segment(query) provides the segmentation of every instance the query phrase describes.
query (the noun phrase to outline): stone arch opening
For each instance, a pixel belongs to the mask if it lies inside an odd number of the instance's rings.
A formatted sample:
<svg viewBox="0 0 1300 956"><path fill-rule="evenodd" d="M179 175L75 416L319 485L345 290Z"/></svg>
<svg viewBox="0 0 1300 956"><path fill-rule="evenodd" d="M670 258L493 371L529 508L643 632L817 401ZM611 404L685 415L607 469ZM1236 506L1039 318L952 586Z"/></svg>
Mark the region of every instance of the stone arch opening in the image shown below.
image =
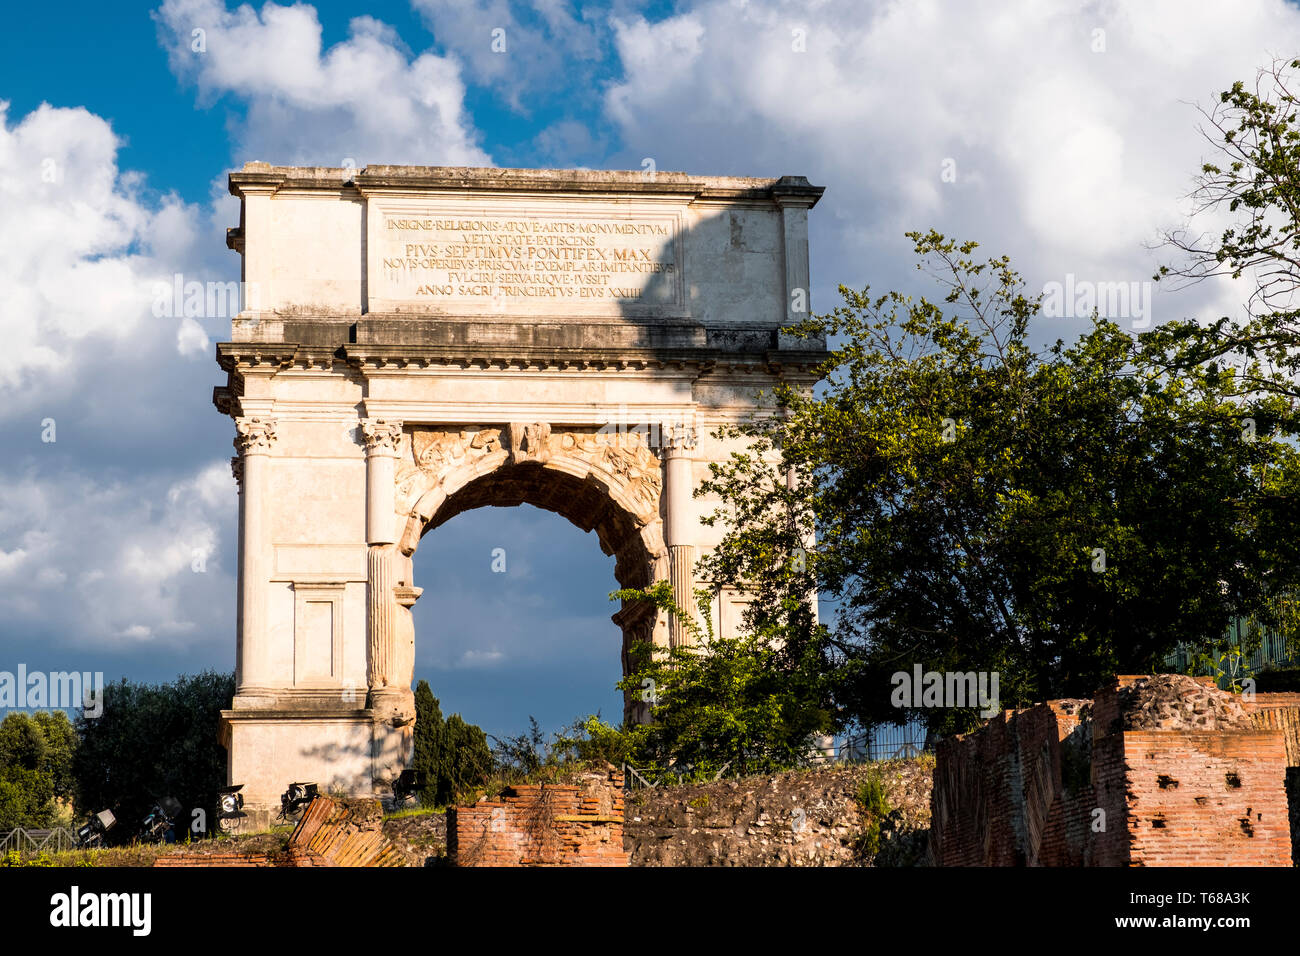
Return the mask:
<svg viewBox="0 0 1300 956"><path fill-rule="evenodd" d="M615 557L615 577L621 587L638 588L653 584L654 566L660 555L651 550L658 543L652 534L644 536L634 514L610 493L610 489L588 476L579 478L570 471L531 462L517 465L504 463L489 473L475 478L446 497L434 513L421 523L421 538L464 512L484 507L513 507L526 504L560 515L585 532L594 532L604 553Z"/></svg>
<svg viewBox="0 0 1300 956"><path fill-rule="evenodd" d="M522 501L516 506L500 501L462 510L427 529L412 560L413 583L424 591L413 610L415 683L427 678L446 715L454 711L501 738L527 728L531 716L548 732L568 726L573 719L596 713L614 725L627 717L626 694L615 686L626 670L624 633L610 618L621 606L607 596L621 585L615 577L615 560L593 529L589 532L557 510Z"/></svg>
<svg viewBox="0 0 1300 956"><path fill-rule="evenodd" d="M579 478L580 462L559 459L551 463L528 461L516 465L507 460L486 474L478 475L445 497L429 519L421 518L420 539L459 515L485 507L508 508L529 505L556 514L584 532L595 533L601 552L614 558L614 576L620 588L645 588L666 572L667 552L660 533L658 517L648 525L641 524L618 489L600 481L588 470ZM631 671L630 648L635 641L667 640L666 623L646 602L626 602L610 617L623 634L618 656L623 677ZM632 720L643 718L640 702L625 694L623 717Z"/></svg>
<svg viewBox="0 0 1300 956"><path fill-rule="evenodd" d="M561 515L585 531L595 531L603 551L616 559L615 577L623 587L644 587L666 573L668 561L661 512L663 477L652 431L592 425L555 428L544 422L526 425L404 428L397 449L395 506L403 526L398 548L409 559L425 534L466 510L487 506L509 507L527 503Z"/></svg>
<svg viewBox="0 0 1300 956"><path fill-rule="evenodd" d="M582 530L596 533L602 552L615 558L615 578L622 587L643 587L669 575L671 559L664 541L661 509L663 466L657 448L658 429L610 429L605 426L508 423L504 425L404 425L399 433L392 429L394 503L399 531L396 544L370 549L370 614L377 627L372 627L370 705L396 727L413 721L414 627L413 606L421 593L414 583L413 557L423 536L464 512L483 507L511 507L527 504L558 514ZM630 672L630 649L635 642L668 643L668 622L647 601L627 602L611 617L622 633L620 657L623 674ZM639 703L625 695L624 719L641 719Z"/></svg>

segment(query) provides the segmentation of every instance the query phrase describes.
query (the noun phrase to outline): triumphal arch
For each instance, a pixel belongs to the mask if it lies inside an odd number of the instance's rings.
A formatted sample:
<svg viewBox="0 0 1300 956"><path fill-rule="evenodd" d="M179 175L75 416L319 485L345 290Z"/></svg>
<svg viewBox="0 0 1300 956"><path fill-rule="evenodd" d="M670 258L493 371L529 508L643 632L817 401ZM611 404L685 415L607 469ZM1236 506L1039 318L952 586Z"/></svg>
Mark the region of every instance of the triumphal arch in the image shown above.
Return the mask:
<svg viewBox="0 0 1300 956"><path fill-rule="evenodd" d="M713 432L763 409L762 397L779 379L811 386L825 343L789 338L781 329L806 314L809 283L807 215L823 191L802 177L730 178L664 173L406 167L302 168L250 163L228 177L242 213L227 242L242 257L243 307L216 356L228 380L213 393L216 407L234 421L239 507L236 696L221 718L230 784L243 784L248 809L263 812L296 779L364 794L380 792L409 760L413 720L414 607L413 560L422 536L467 509L528 503L559 513L596 536L625 588L670 579L681 604L689 607L697 561L722 531L699 522L714 506L692 493L730 447ZM691 639L686 622L665 619L642 601L613 614L624 645L647 638L665 646ZM724 636L738 627L744 596L717 590L712 618Z"/></svg>

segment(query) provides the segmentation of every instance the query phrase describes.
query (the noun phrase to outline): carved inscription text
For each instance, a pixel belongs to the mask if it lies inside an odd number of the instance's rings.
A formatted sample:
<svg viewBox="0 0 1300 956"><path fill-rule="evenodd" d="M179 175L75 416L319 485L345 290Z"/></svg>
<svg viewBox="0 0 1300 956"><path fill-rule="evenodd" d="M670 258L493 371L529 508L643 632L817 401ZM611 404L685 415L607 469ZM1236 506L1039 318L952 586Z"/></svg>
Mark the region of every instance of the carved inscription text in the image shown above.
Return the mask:
<svg viewBox="0 0 1300 956"><path fill-rule="evenodd" d="M434 307L459 304L481 305L611 303L630 300L658 304L675 304L679 295L675 216L646 214L637 217L472 215L417 211L383 212L379 266L386 286L383 298L423 302Z"/></svg>

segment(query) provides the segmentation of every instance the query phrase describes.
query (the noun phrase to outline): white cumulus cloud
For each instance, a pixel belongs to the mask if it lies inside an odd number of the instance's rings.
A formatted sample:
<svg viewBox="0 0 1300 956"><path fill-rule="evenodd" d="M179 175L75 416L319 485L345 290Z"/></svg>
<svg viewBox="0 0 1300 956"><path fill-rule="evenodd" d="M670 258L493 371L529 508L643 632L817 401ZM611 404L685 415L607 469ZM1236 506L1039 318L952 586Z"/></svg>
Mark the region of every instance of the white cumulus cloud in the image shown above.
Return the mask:
<svg viewBox="0 0 1300 956"><path fill-rule="evenodd" d="M476 144L476 134L463 104L465 91L458 60L426 52L412 58L393 29L368 15L351 19L348 39L324 50L320 23L314 6L265 4L260 12L246 4L231 10L218 0L167 0L155 14L173 72L197 84L201 96L210 101L229 93L245 103L245 114L233 131L239 161L256 159L279 164L339 166L347 162L434 165L492 165L488 155Z"/></svg>
<svg viewBox="0 0 1300 956"><path fill-rule="evenodd" d="M1146 281L1163 259L1146 248L1160 229L1180 222L1188 210L1185 199L1207 148L1197 131L1195 103L1208 104L1237 79L1251 80L1274 52L1300 48L1300 8L1279 0L1238 5L1228 17L1222 5L1202 0L1101 3L981 0L958 4L928 0L903 4L832 0L798 8L775 0L703 0L662 19L627 17L612 22L624 78L606 91L605 110L623 135L629 157L653 156L659 168L750 175L805 174L829 190L812 217L814 282L827 292L839 284L883 286L903 277L912 250L901 233L933 226L953 236L980 240L987 251L1012 255L1013 264L1042 284L1071 271L1090 281ZM1160 299L1157 320L1232 306L1236 292L1204 285L1189 299Z"/></svg>
<svg viewBox="0 0 1300 956"><path fill-rule="evenodd" d="M27 633L53 633L66 646L126 650L141 642L165 638L173 647L227 633L233 622L235 484L227 461L207 464L189 476L168 482L143 474L128 482L100 479L77 473L0 472L0 483L7 491L0 503L0 541L17 543L16 549L0 552L0 573L6 584L0 591L0 611L10 628Z"/></svg>
<svg viewBox="0 0 1300 956"><path fill-rule="evenodd" d="M195 237L193 210L172 195L155 204L140 198L140 177L117 170L116 155L120 142L107 121L87 111L42 105L15 123L10 121L8 103L0 101L0 250L0 330L6 345L0 352L0 393L38 386L44 391L67 389L106 344L152 335L159 327L149 323L155 283L169 281L173 265L155 250L165 249L168 258L182 253Z"/></svg>

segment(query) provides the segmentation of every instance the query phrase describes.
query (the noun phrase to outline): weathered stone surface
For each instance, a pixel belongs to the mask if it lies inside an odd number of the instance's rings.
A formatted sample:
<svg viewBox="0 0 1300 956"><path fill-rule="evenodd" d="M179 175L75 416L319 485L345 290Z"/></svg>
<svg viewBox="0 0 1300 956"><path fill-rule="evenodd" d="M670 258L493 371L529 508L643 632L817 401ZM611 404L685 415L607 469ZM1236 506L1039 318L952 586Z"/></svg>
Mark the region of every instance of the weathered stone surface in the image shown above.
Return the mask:
<svg viewBox="0 0 1300 956"><path fill-rule="evenodd" d="M1121 686L1118 692L1122 725L1125 730L1252 730L1253 723L1241 698L1190 676L1177 674L1160 674L1135 680Z"/></svg>
<svg viewBox="0 0 1300 956"><path fill-rule="evenodd" d="M932 760L924 758L788 772L773 776L634 790L628 795L625 843L634 866L885 866L927 865ZM860 788L870 776L879 774L890 810L883 820L873 821L859 802ZM880 849L873 855L863 851L863 834L874 822L880 827Z"/></svg>

